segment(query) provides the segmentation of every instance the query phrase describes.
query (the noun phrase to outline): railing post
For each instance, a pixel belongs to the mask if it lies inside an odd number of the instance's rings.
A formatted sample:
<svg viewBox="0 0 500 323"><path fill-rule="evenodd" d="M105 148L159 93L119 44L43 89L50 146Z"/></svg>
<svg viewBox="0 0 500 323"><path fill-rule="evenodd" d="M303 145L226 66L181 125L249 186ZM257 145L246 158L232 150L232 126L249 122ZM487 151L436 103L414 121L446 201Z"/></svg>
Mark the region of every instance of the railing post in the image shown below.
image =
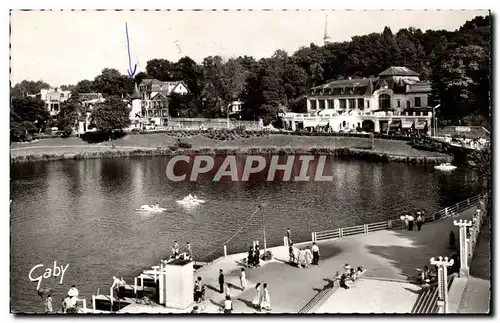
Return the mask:
<svg viewBox="0 0 500 323"><path fill-rule="evenodd" d="M343 228L340 228L340 237L343 237Z"/></svg>
<svg viewBox="0 0 500 323"><path fill-rule="evenodd" d="M338 230L338 237L339 237L343 236L340 234L342 234L341 229L340 227Z"/></svg>
<svg viewBox="0 0 500 323"><path fill-rule="evenodd" d="M284 246L287 247L288 247L288 238L287 237L283 237Z"/></svg>
<svg viewBox="0 0 500 323"><path fill-rule="evenodd" d="M448 207L446 207L445 210L445 216L448 216Z"/></svg>
<svg viewBox="0 0 500 323"><path fill-rule="evenodd" d="M134 280L134 294L137 295L137 277L135 277Z"/></svg>
<svg viewBox="0 0 500 323"><path fill-rule="evenodd" d="M388 229L392 229L392 220L388 220Z"/></svg>
<svg viewBox="0 0 500 323"><path fill-rule="evenodd" d="M315 242L315 235L313 231L311 234L312 243L313 242Z"/></svg>
<svg viewBox="0 0 500 323"><path fill-rule="evenodd" d="M365 234L368 233L368 224L364 224L364 232Z"/></svg>
<svg viewBox="0 0 500 323"><path fill-rule="evenodd" d="M226 245L223 246L224 250L224 257L227 257L227 249Z"/></svg>
<svg viewBox="0 0 500 323"><path fill-rule="evenodd" d="M111 306L110 310L113 311L113 289L111 286L110 291L110 308Z"/></svg>
<svg viewBox="0 0 500 323"><path fill-rule="evenodd" d="M470 203L469 199L467 199L467 200L467 204L469 207Z"/></svg>
<svg viewBox="0 0 500 323"><path fill-rule="evenodd" d="M92 295L92 306L94 312L96 309L96 304L95 295Z"/></svg>

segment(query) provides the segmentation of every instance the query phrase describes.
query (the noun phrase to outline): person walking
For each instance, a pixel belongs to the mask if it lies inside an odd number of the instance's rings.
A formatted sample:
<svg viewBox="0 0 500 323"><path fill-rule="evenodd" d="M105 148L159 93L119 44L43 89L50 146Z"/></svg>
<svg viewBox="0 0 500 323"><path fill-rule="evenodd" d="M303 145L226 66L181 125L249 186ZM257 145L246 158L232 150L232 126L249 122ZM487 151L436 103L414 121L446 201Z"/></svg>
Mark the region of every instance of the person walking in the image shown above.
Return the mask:
<svg viewBox="0 0 500 323"><path fill-rule="evenodd" d="M289 247L289 262L293 264L295 261L295 256L294 251L293 244L290 244Z"/></svg>
<svg viewBox="0 0 500 323"><path fill-rule="evenodd" d="M311 250L308 248L306 248L305 253L305 266L307 269L310 265L312 261L313 257Z"/></svg>
<svg viewBox="0 0 500 323"><path fill-rule="evenodd" d="M319 265L319 259L320 255L319 248L316 243L317 242L313 242L313 245L311 249L313 254L313 264L315 265Z"/></svg>
<svg viewBox="0 0 500 323"><path fill-rule="evenodd" d="M408 229L409 231L413 231L414 217L410 214L408 217Z"/></svg>
<svg viewBox="0 0 500 323"><path fill-rule="evenodd" d="M185 259L188 260L192 260L192 253L191 246L189 242L187 242L186 245Z"/></svg>
<svg viewBox="0 0 500 323"><path fill-rule="evenodd" d="M256 293L252 302L252 303L256 309L260 310L261 308L260 309L262 294L262 288L261 283L257 283L255 287Z"/></svg>
<svg viewBox="0 0 500 323"><path fill-rule="evenodd" d="M258 244L257 244L255 248L255 265L256 267L260 267L260 248Z"/></svg>
<svg viewBox="0 0 500 323"><path fill-rule="evenodd" d="M233 309L232 301L230 296L228 295L226 295L224 303L224 314L231 314Z"/></svg>
<svg viewBox="0 0 500 323"><path fill-rule="evenodd" d="M292 241L291 243L291 232L290 228L287 228L287 235L288 245L291 245Z"/></svg>
<svg viewBox="0 0 500 323"><path fill-rule="evenodd" d="M45 299L44 301L45 313L46 314L51 314L53 312L52 301L51 293L49 293Z"/></svg>
<svg viewBox="0 0 500 323"><path fill-rule="evenodd" d="M179 254L179 245L177 241L174 241L174 243L172 249L172 258L178 258Z"/></svg>
<svg viewBox="0 0 500 323"><path fill-rule="evenodd" d="M194 288L194 301L199 304L200 302L201 304L202 296L202 279L201 277L197 277Z"/></svg>
<svg viewBox="0 0 500 323"><path fill-rule="evenodd" d="M125 295L126 283L122 276L121 276L119 281L118 284L118 293L117 295L119 299L124 299Z"/></svg>
<svg viewBox="0 0 500 323"><path fill-rule="evenodd" d="M417 230L420 231L421 231L421 229L423 222L423 218L420 211L419 213L418 211L416 221L417 226Z"/></svg>
<svg viewBox="0 0 500 323"><path fill-rule="evenodd" d="M218 280L220 288L220 293L223 294L224 292L224 276L223 271L221 268L219 271L219 276Z"/></svg>
<svg viewBox="0 0 500 323"><path fill-rule="evenodd" d="M253 259L254 255L254 251L253 247L250 247L247 258L247 267L253 267L254 261Z"/></svg>
<svg viewBox="0 0 500 323"><path fill-rule="evenodd" d="M271 309L271 301L269 293L269 291L267 288L267 283L264 283L262 293L262 297L261 308L266 309L264 310L270 311Z"/></svg>
<svg viewBox="0 0 500 323"><path fill-rule="evenodd" d="M247 286L246 275L245 268L241 268L240 279L241 287L243 291L245 290Z"/></svg>

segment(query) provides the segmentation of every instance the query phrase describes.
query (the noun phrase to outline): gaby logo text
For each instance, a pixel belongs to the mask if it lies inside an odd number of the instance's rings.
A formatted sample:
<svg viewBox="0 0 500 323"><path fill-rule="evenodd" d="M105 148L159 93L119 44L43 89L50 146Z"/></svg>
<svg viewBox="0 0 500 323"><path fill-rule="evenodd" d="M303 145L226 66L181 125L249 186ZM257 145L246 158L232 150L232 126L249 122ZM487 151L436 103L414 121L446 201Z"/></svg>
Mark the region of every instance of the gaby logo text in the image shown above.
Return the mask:
<svg viewBox="0 0 500 323"><path fill-rule="evenodd" d="M211 176L213 181L227 180L232 181L248 181L251 177L260 178L264 180L271 181L279 180L280 181L333 181L333 176L325 174L325 167L327 156L321 155L302 155L298 156L294 155L283 156L278 155L272 156L248 155L241 156L233 155L226 156L223 160L213 156L195 155L197 156L180 155L172 157L167 163L166 168L166 175L169 180L174 182L178 182L186 180L197 181L199 176Z"/></svg>
<svg viewBox="0 0 500 323"><path fill-rule="evenodd" d="M37 282L37 290L39 290L43 279L48 279L52 277L60 277L59 284L63 284L64 275L69 265L63 266L64 265L58 266L56 261L54 261L52 268L48 267L44 271L43 269L44 265L42 264L35 265L29 272L29 279L33 282Z"/></svg>

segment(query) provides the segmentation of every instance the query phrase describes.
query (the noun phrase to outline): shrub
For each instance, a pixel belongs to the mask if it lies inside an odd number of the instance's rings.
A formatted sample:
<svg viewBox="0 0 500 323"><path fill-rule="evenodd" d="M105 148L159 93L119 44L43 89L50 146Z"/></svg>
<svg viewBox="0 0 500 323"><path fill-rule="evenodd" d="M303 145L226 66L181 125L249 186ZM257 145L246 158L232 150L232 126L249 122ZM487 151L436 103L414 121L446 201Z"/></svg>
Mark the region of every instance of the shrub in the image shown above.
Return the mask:
<svg viewBox="0 0 500 323"><path fill-rule="evenodd" d="M273 256L271 251L269 250L268 250L263 254L262 259L262 260L267 261L272 260Z"/></svg>
<svg viewBox="0 0 500 323"><path fill-rule="evenodd" d="M181 141L179 141L177 145L179 149L180 148L186 149L190 149L192 148L192 144L190 143L185 142Z"/></svg>
<svg viewBox="0 0 500 323"><path fill-rule="evenodd" d="M70 126L66 126L63 130L61 134L61 137L64 138L69 138L73 132L73 130Z"/></svg>

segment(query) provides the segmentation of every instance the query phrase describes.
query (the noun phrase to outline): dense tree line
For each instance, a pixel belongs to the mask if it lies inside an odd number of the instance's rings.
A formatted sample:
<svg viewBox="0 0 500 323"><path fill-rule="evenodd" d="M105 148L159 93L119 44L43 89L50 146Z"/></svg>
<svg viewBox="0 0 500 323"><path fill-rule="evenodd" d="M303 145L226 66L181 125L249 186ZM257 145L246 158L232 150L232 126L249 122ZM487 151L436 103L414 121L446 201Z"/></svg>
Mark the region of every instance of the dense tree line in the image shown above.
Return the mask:
<svg viewBox="0 0 500 323"><path fill-rule="evenodd" d="M190 92L188 96L175 96L171 98L170 111L172 116L195 117L225 117L225 109L230 102L238 99L244 102L241 118L249 120L264 118L265 123L275 119L277 112L282 105L295 112L303 112L306 107L305 97L309 88L332 80L360 76L374 76L391 66L405 66L421 74L421 79L431 82L433 87L432 101L441 103L439 120L444 124L479 124L488 126L490 110L490 88L491 24L490 17L478 16L455 31L435 30L422 31L414 28L401 29L395 34L387 26L382 32L353 37L351 41L332 43L325 46L310 45L299 49L291 55L282 50L277 50L271 57L258 60L247 55L225 60L218 56L208 56L199 64L187 56L175 62L159 58L147 62L145 72L140 72L132 79L116 70L107 68L93 80L85 80L65 87L75 93L99 92L106 96L126 97L133 92L134 82L139 83L146 78L154 78L163 81L185 81ZM34 93L49 85L42 82L24 81L11 88L11 97L20 97L26 93ZM66 115L71 115L76 103L69 100L65 107Z"/></svg>

